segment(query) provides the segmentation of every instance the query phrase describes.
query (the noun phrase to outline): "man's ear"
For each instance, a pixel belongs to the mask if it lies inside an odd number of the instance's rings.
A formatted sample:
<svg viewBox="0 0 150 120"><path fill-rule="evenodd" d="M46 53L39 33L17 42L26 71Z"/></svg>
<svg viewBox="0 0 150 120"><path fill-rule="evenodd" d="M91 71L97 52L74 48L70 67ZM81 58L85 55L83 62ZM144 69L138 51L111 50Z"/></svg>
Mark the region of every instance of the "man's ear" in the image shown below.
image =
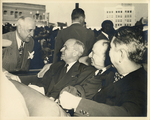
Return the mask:
<svg viewBox="0 0 150 120"><path fill-rule="evenodd" d="M78 55L78 51L74 50L73 55L73 56L77 56Z"/></svg>
<svg viewBox="0 0 150 120"><path fill-rule="evenodd" d="M119 62L121 62L127 57L127 53L125 49L120 49L119 52Z"/></svg>
<svg viewBox="0 0 150 120"><path fill-rule="evenodd" d="M80 24L83 24L84 19L81 15L78 19L79 19Z"/></svg>

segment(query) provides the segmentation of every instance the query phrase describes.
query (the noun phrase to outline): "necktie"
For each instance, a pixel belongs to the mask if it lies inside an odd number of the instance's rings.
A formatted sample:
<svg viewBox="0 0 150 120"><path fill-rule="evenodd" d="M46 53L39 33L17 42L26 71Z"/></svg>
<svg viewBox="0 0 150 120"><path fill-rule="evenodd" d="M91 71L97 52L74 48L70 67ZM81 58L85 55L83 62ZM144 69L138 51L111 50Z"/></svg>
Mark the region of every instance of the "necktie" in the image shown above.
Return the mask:
<svg viewBox="0 0 150 120"><path fill-rule="evenodd" d="M66 73L67 71L67 67L70 65L66 64L63 69L63 73Z"/></svg>
<svg viewBox="0 0 150 120"><path fill-rule="evenodd" d="M21 45L19 49L19 54L21 55L23 52L24 47L23 46L23 42L22 40Z"/></svg>
<svg viewBox="0 0 150 120"><path fill-rule="evenodd" d="M123 75L122 75L117 72L115 72L114 78L114 80L115 78L114 83L123 78Z"/></svg>
<svg viewBox="0 0 150 120"><path fill-rule="evenodd" d="M69 65L67 63L62 69L60 73L60 78L61 78L66 74L67 68Z"/></svg>
<svg viewBox="0 0 150 120"><path fill-rule="evenodd" d="M99 70L97 74L94 76L98 76L101 75L102 70Z"/></svg>
<svg viewBox="0 0 150 120"><path fill-rule="evenodd" d="M21 42L21 45L19 49L18 48L19 53L18 60L17 59L17 64L16 71L19 71L21 69L23 58L23 53L22 55L24 47L23 46L23 42Z"/></svg>

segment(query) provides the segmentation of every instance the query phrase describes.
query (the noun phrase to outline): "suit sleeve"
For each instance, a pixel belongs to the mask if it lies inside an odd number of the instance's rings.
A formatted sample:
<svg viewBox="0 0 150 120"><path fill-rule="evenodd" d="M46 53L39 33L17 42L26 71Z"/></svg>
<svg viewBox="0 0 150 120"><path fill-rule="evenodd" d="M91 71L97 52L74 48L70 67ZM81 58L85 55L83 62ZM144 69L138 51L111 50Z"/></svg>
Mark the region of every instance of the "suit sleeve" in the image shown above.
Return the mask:
<svg viewBox="0 0 150 120"><path fill-rule="evenodd" d="M94 101L82 98L76 110L75 114L78 114L80 116L126 116L130 115L127 111L126 109L121 106L120 107L118 106L111 106L106 104L100 103L98 103Z"/></svg>
<svg viewBox="0 0 150 120"><path fill-rule="evenodd" d="M37 83L38 80L37 75L28 75L26 76L19 76L20 79L22 83L26 84L24 85L29 85L29 83Z"/></svg>
<svg viewBox="0 0 150 120"><path fill-rule="evenodd" d="M76 110L76 112L80 114L87 113L88 113L89 116L146 116L147 112L147 107L145 94L144 93L139 91L140 90L130 90L132 91L125 92L124 91L118 99L116 104L114 105L109 105L110 101L109 99L106 100L106 104L96 102L91 100L85 99L83 98L80 102ZM80 111L84 111L83 113ZM103 97L102 95L101 97Z"/></svg>
<svg viewBox="0 0 150 120"><path fill-rule="evenodd" d="M60 49L62 48L63 44L64 44L61 36L62 36L61 33L61 31L59 31L57 36L55 40L55 47L54 52L53 63L55 63L59 61L60 61L60 55L61 57Z"/></svg>
<svg viewBox="0 0 150 120"><path fill-rule="evenodd" d="M53 69L55 66L53 63L49 70L45 73L41 81L40 80L40 84L41 82L45 90L45 94L46 94L51 83L52 85L52 82L55 82L52 80L53 74Z"/></svg>

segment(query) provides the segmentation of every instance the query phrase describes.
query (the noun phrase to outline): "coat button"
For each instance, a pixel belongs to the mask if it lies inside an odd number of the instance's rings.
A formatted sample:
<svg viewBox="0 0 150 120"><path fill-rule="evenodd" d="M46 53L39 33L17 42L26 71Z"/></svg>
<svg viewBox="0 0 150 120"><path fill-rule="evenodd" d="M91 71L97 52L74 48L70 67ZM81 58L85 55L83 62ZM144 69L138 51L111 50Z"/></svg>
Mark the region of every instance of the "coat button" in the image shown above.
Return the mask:
<svg viewBox="0 0 150 120"><path fill-rule="evenodd" d="M83 110L78 111L81 113L83 113Z"/></svg>
<svg viewBox="0 0 150 120"><path fill-rule="evenodd" d="M87 114L87 112L85 111L83 111L83 114Z"/></svg>
<svg viewBox="0 0 150 120"><path fill-rule="evenodd" d="M87 111L86 115L89 116L89 113Z"/></svg>

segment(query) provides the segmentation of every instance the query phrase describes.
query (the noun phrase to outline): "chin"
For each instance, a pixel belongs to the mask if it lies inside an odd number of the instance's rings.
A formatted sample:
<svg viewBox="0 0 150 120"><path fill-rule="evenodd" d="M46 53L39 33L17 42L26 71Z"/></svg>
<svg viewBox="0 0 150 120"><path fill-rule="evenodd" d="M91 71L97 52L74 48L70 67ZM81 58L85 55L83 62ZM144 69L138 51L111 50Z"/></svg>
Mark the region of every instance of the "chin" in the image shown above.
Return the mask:
<svg viewBox="0 0 150 120"><path fill-rule="evenodd" d="M91 65L94 66L94 64L95 63L91 62Z"/></svg>
<svg viewBox="0 0 150 120"><path fill-rule="evenodd" d="M62 56L61 55L61 60L64 60Z"/></svg>
<svg viewBox="0 0 150 120"><path fill-rule="evenodd" d="M28 38L24 40L26 41L24 42L29 42L31 40Z"/></svg>

